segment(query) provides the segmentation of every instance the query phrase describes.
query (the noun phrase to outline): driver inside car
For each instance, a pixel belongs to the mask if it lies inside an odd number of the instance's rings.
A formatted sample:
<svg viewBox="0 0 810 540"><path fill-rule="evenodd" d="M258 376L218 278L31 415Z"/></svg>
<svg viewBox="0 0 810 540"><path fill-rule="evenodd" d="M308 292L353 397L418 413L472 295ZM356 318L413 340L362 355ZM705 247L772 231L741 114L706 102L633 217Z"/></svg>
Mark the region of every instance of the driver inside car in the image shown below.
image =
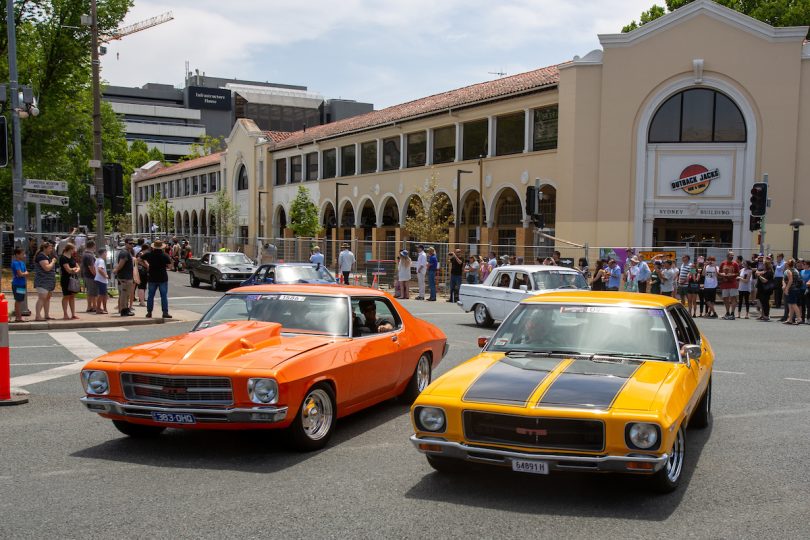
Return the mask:
<svg viewBox="0 0 810 540"><path fill-rule="evenodd" d="M391 331L395 328L393 324L388 318L378 318L376 311L376 302L372 300L360 300L358 306L365 320L364 324L362 326L368 330L368 333L378 333Z"/></svg>

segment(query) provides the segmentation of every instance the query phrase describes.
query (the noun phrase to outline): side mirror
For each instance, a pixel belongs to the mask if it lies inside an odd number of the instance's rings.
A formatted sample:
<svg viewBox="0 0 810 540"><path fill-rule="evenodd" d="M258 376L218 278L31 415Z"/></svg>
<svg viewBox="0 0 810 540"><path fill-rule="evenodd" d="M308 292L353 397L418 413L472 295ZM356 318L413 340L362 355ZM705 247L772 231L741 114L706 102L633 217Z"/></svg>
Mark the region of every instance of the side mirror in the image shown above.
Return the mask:
<svg viewBox="0 0 810 540"><path fill-rule="evenodd" d="M680 351L682 356L686 358L687 362L695 361L699 361L700 357L702 353L701 346L692 344L686 344L681 347Z"/></svg>
<svg viewBox="0 0 810 540"><path fill-rule="evenodd" d="M528 286L526 285L521 285L520 284L519 289L524 292L528 291Z"/></svg>
<svg viewBox="0 0 810 540"><path fill-rule="evenodd" d="M489 338L485 336L479 336L477 339L477 343L478 347L483 348L488 344Z"/></svg>

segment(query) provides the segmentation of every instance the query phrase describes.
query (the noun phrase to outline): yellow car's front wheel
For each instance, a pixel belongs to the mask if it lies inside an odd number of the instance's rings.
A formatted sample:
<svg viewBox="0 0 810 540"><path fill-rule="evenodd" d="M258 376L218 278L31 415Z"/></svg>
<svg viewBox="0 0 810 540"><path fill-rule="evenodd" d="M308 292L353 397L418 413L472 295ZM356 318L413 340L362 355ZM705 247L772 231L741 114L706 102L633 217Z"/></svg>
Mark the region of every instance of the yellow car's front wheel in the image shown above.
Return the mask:
<svg viewBox="0 0 810 540"><path fill-rule="evenodd" d="M673 491L678 488L682 476L686 453L686 441L683 426L678 429L677 435L665 466L651 477L652 488L659 493L668 493Z"/></svg>

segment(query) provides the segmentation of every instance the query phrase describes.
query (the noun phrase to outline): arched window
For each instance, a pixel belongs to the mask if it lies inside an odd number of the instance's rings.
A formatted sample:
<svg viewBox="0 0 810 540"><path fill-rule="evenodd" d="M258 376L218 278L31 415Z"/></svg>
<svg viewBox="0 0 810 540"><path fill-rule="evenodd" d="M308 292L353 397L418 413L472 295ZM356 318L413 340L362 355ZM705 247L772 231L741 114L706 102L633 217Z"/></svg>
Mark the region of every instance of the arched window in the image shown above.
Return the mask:
<svg viewBox="0 0 810 540"><path fill-rule="evenodd" d="M243 164L240 168L238 177L237 182L237 190L239 191L248 189L248 177L246 168Z"/></svg>
<svg viewBox="0 0 810 540"><path fill-rule="evenodd" d="M746 142L746 126L743 116L736 104L725 95L717 91L703 88L692 88L680 92L672 96L658 108L650 125L648 139L648 143L667 143Z"/></svg>

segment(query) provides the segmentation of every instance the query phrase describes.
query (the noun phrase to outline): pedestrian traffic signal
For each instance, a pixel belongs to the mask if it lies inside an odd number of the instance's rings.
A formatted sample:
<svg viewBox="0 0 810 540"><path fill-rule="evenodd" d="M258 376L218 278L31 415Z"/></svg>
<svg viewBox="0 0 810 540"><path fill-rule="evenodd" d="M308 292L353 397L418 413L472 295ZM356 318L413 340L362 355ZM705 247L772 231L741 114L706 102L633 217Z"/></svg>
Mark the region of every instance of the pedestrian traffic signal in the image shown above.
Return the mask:
<svg viewBox="0 0 810 540"><path fill-rule="evenodd" d="M761 229L762 221L762 217L750 215L749 218L749 230L753 232Z"/></svg>
<svg viewBox="0 0 810 540"><path fill-rule="evenodd" d="M0 115L0 167L6 167L8 164L8 143L7 122L5 116Z"/></svg>
<svg viewBox="0 0 810 540"><path fill-rule="evenodd" d="M123 205L124 196L123 189L123 169L121 164L117 163L105 163L103 167L104 197L110 199L111 203L111 214L120 214L124 212Z"/></svg>
<svg viewBox="0 0 810 540"><path fill-rule="evenodd" d="M767 195L768 185L763 182L756 182L751 189L750 206L750 211L751 215L760 217L766 215L767 205Z"/></svg>
<svg viewBox="0 0 810 540"><path fill-rule="evenodd" d="M540 211L540 201L542 198L542 193L539 188L532 186L527 186L526 195L526 213L538 229L544 227L544 219L542 214Z"/></svg>

